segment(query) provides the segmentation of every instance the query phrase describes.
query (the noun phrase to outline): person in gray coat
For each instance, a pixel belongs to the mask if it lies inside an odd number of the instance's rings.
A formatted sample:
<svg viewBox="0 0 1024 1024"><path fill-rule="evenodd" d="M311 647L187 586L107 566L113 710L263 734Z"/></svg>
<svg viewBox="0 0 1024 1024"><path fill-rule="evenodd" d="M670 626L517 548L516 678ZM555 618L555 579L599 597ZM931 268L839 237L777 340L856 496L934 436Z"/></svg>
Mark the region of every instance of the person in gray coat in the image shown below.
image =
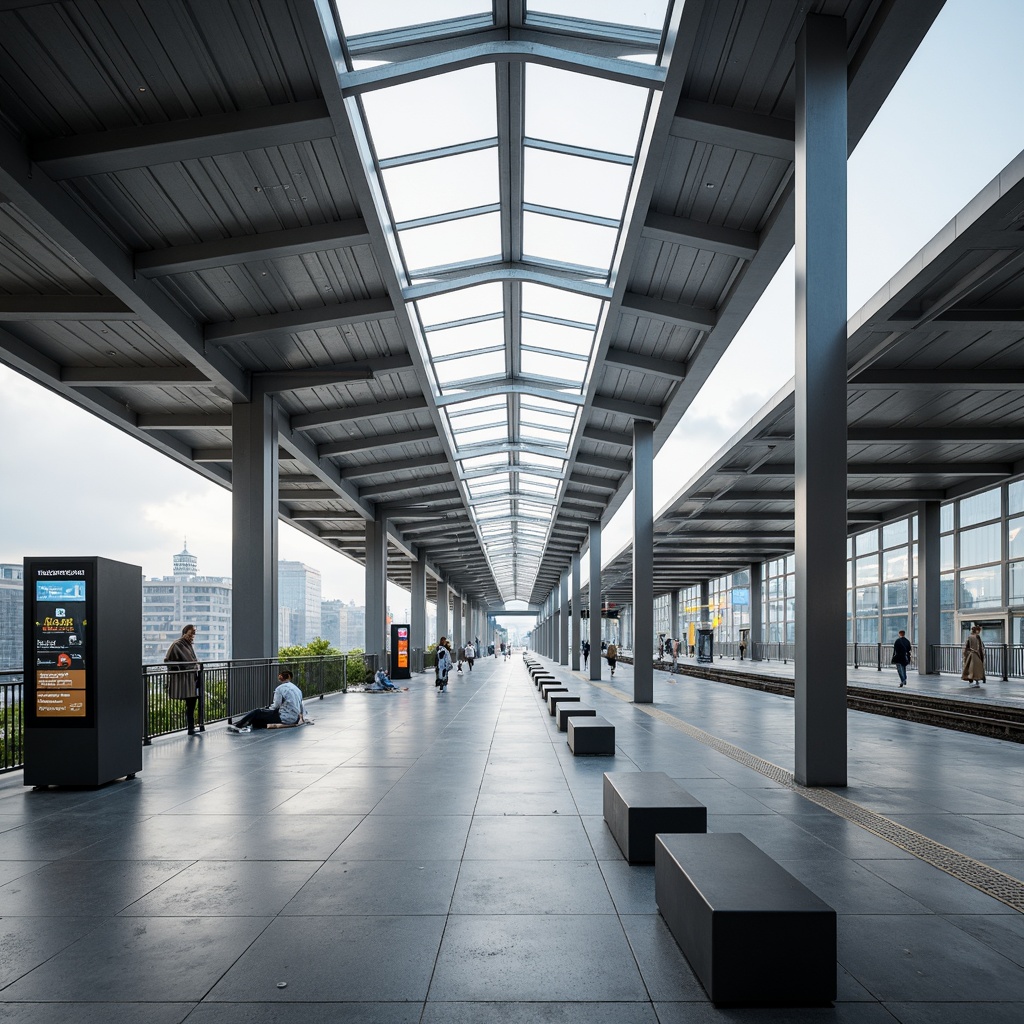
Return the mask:
<svg viewBox="0 0 1024 1024"><path fill-rule="evenodd" d="M171 644L163 661L168 665L167 694L171 699L184 700L188 735L196 735L195 719L196 707L198 699L198 681L202 666L196 655L193 644L196 633L196 626L189 624L183 627L181 636Z"/></svg>

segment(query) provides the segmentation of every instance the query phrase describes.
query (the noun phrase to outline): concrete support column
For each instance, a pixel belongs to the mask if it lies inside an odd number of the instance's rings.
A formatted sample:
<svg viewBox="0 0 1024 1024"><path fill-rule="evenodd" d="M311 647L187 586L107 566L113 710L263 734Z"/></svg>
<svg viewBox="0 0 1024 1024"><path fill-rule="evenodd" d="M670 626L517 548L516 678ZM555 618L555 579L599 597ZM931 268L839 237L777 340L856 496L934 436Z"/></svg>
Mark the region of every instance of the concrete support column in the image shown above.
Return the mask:
<svg viewBox="0 0 1024 1024"><path fill-rule="evenodd" d="M433 638L435 642L442 636L449 638L449 624L448 611L449 593L447 579L438 581L437 594L436 625L437 637Z"/></svg>
<svg viewBox="0 0 1024 1024"><path fill-rule="evenodd" d="M452 644L457 656L458 648L464 646L463 611L463 602L461 593L454 593L452 600Z"/></svg>
<svg viewBox="0 0 1024 1024"><path fill-rule="evenodd" d="M589 665L589 678L596 681L601 679L601 605L601 522L591 522L589 530L589 641L591 647Z"/></svg>
<svg viewBox="0 0 1024 1024"><path fill-rule="evenodd" d="M679 640L679 628L680 624L679 609L679 590L674 590L670 596L670 625L671 637L675 640Z"/></svg>
<svg viewBox="0 0 1024 1024"><path fill-rule="evenodd" d="M795 732L795 778L806 786L845 786L847 781L847 731L845 633L847 461L847 55L846 22L842 17L808 15L797 43L795 148L796 244L795 537L796 573Z"/></svg>
<svg viewBox="0 0 1024 1024"><path fill-rule="evenodd" d="M921 502L918 507L918 574L917 583L918 605L918 620L916 634L911 638L917 647L918 671L921 675L936 671L931 648L941 642L940 588L941 584L941 554L940 549L941 507L939 502Z"/></svg>
<svg viewBox="0 0 1024 1024"><path fill-rule="evenodd" d="M569 645L570 643L570 666L573 671L580 671L581 621L582 603L580 573L580 555L577 551L572 557L570 569L571 589L571 623Z"/></svg>
<svg viewBox="0 0 1024 1024"><path fill-rule="evenodd" d="M569 666L569 574L568 570L561 576L559 594L559 663L564 666Z"/></svg>
<svg viewBox="0 0 1024 1024"><path fill-rule="evenodd" d="M411 563L410 610L410 646L412 650L420 652L413 665L414 671L423 671L423 654L430 641L426 633L426 576L425 563L421 560L416 560Z"/></svg>
<svg viewBox="0 0 1024 1024"><path fill-rule="evenodd" d="M700 609L699 624L709 622L711 617L710 614L710 590L709 581L705 580L700 582Z"/></svg>
<svg viewBox="0 0 1024 1024"><path fill-rule="evenodd" d="M365 653L379 657L379 668L385 664L387 640L386 608L387 536L386 522L382 517L365 523L365 548L366 552L365 575Z"/></svg>
<svg viewBox="0 0 1024 1024"><path fill-rule="evenodd" d="M232 634L231 657L238 659L272 658L279 650L277 627L278 605L278 433L274 403L270 396L258 394L249 402L232 405Z"/></svg>
<svg viewBox="0 0 1024 1024"><path fill-rule="evenodd" d="M763 562L751 563L749 570L750 578L750 632L751 644L750 657L752 661L762 661L760 644L763 640L763 608L762 595L763 573Z"/></svg>
<svg viewBox="0 0 1024 1024"><path fill-rule="evenodd" d="M654 533L653 480L654 428L652 422L634 421L633 432L633 493L634 515L633 560L633 651L634 703L653 703L653 539Z"/></svg>

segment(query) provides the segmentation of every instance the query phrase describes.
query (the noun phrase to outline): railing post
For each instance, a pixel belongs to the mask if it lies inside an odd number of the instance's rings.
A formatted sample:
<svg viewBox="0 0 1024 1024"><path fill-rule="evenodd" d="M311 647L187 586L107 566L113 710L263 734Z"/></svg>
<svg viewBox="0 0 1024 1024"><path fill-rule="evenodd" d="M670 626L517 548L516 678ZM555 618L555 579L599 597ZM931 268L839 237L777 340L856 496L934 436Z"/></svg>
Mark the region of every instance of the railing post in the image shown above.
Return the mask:
<svg viewBox="0 0 1024 1024"><path fill-rule="evenodd" d="M150 683L148 673L144 665L142 669L143 699L143 745L146 746L152 744L149 726L150 720Z"/></svg>
<svg viewBox="0 0 1024 1024"><path fill-rule="evenodd" d="M199 732L205 732L206 710L206 706L205 669L200 669L198 673L198 683L197 687L198 693L198 728Z"/></svg>
<svg viewBox="0 0 1024 1024"><path fill-rule="evenodd" d="M877 662L877 671L881 672L882 664L882 643L876 644L877 652L876 650Z"/></svg>
<svg viewBox="0 0 1024 1024"><path fill-rule="evenodd" d="M1008 651L1007 646L1005 643L1001 645L1002 657L1002 681L1008 681Z"/></svg>

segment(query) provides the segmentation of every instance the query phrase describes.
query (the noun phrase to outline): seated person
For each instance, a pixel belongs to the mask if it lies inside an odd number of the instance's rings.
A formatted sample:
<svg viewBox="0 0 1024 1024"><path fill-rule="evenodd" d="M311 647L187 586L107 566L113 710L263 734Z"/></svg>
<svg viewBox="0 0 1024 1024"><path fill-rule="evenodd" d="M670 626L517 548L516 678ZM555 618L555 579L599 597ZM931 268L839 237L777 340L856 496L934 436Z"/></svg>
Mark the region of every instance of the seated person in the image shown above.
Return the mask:
<svg viewBox="0 0 1024 1024"><path fill-rule="evenodd" d="M267 708L256 709L238 719L235 723L227 725L227 730L234 733L247 732L253 728L264 729L271 724L295 725L299 722L303 715L302 693L292 681L292 673L288 670L281 670L278 677L279 683L275 690L272 705Z"/></svg>
<svg viewBox="0 0 1024 1024"><path fill-rule="evenodd" d="M382 691L396 691L399 689L390 679L387 674L383 669L378 669L374 676L374 681L370 688L371 690Z"/></svg>

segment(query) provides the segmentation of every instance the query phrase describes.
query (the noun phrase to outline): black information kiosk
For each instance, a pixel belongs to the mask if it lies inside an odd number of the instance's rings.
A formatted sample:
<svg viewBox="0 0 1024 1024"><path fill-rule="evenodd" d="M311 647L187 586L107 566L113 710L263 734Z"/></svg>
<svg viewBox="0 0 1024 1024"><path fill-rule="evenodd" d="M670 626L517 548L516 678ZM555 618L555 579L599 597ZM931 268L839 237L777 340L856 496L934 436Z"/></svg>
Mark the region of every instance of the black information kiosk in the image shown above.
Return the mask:
<svg viewBox="0 0 1024 1024"><path fill-rule="evenodd" d="M411 679L410 649L410 624L391 624L391 679Z"/></svg>
<svg viewBox="0 0 1024 1024"><path fill-rule="evenodd" d="M26 558L24 562L25 786L98 786L124 776L133 777L142 767L143 684L141 678L141 612L142 568L100 557L56 558Z"/></svg>

